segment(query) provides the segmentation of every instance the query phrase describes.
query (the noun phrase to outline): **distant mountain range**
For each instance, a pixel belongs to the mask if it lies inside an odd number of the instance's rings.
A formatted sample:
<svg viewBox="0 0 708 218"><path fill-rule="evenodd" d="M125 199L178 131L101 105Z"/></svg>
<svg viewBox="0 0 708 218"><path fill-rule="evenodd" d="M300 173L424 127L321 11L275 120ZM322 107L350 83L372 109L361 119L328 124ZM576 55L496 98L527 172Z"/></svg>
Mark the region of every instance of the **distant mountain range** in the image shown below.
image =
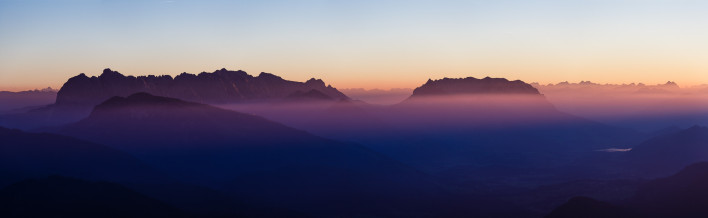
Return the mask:
<svg viewBox="0 0 708 218"><path fill-rule="evenodd" d="M566 92L579 95L595 93L596 94L642 94L646 95L657 94L675 94L698 93L708 93L708 89L705 85L681 87L676 83L671 81L661 84L655 84L651 85L642 83L618 84L601 84L588 81L582 81L578 83L563 82L555 84L546 84L532 83L530 84L544 93L555 94L558 92Z"/></svg>
<svg viewBox="0 0 708 218"><path fill-rule="evenodd" d="M57 90L50 88L40 89L16 92L0 91L0 114L5 113L18 113L38 107L45 106L51 104L56 100Z"/></svg>
<svg viewBox="0 0 708 218"><path fill-rule="evenodd" d="M353 88L348 89L340 89L342 92L353 99L360 100L364 101L368 103L377 104L389 105L393 104L398 103L409 97L412 93L413 89L411 88L395 88L386 90L378 89L371 89Z"/></svg>
<svg viewBox="0 0 708 218"><path fill-rule="evenodd" d="M633 179L646 175L666 175L696 161L702 161L708 134L706 128L674 129L654 134L645 134L592 121L559 111L543 92L528 83L500 78L448 78L428 81L408 94L407 99L391 105L375 105L352 99L320 80L294 82L266 73L253 77L242 71L219 70L213 73L187 74L176 76L127 76L106 68L100 77L80 75L69 80L59 92L55 104L0 118L0 124L25 124L27 131L0 129L4 141L0 145L0 183L9 184L24 178L40 178L55 174L91 181L108 180L150 197L196 214L220 214L224 216L259 214L269 210L312 216L472 216L522 217L546 212L571 196L592 192L603 201L631 195L639 183ZM625 207L581 198L577 202L610 207L610 211ZM497 201L498 193L510 193L505 198L536 212L530 212L510 203ZM615 174L626 175L630 182L601 180L617 178ZM625 152L599 152L609 148L618 148ZM254 205L274 207L248 210ZM650 135L656 137L642 143Z"/></svg>
<svg viewBox="0 0 708 218"><path fill-rule="evenodd" d="M547 97L559 110L569 113L612 125L626 127L649 132L664 128L668 126L678 126L685 128L694 125L708 125L708 85L688 86L681 86L671 81L661 84L652 85L644 84L600 84L587 81L583 81L579 83L563 83L543 85L537 83L531 84Z"/></svg>
<svg viewBox="0 0 708 218"><path fill-rule="evenodd" d="M126 76L106 68L99 77L89 77L83 74L70 78L58 92L56 105L68 104L95 105L104 101L113 96L125 96L140 92L144 92L162 96L171 97L201 103L217 104L267 101L280 100L296 93L307 93L314 90L332 99L348 99L348 97L331 86L326 86L322 80L312 78L305 82L297 82L285 80L280 77L267 73L262 73L255 77L250 75L243 71L231 71L224 69L218 70L212 73L201 73L197 75L184 73L173 78L169 76Z"/></svg>

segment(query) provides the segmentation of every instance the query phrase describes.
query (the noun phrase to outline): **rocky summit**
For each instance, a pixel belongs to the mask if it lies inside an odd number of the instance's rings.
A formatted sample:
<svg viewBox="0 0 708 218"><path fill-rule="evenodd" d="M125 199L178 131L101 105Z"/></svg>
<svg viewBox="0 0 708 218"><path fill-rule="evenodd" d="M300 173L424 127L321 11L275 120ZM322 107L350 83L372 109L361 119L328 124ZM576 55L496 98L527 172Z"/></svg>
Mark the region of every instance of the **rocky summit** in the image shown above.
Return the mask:
<svg viewBox="0 0 708 218"><path fill-rule="evenodd" d="M486 77L482 79L478 79L473 77L469 77L465 78L446 78L438 80L429 80L423 85L415 89L412 96L429 96L448 95L471 94L533 94L540 95L539 91L531 85L519 80L512 81L502 78L494 78Z"/></svg>

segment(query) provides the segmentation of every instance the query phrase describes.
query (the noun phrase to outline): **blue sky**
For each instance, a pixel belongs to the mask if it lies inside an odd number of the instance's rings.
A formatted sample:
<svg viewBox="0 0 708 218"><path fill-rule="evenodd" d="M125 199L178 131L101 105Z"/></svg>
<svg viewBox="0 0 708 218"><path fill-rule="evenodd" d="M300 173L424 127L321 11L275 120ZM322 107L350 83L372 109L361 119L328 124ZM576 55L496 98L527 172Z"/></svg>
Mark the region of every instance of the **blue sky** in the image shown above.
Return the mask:
<svg viewBox="0 0 708 218"><path fill-rule="evenodd" d="M250 73L271 72L292 80L303 80L313 77L321 78L337 87L347 88L356 87L372 88L415 87L429 78L476 76L504 77L532 82L551 82L588 80L613 83L633 82L662 83L670 79L689 86L708 82L708 14L708 3L701 1L616 0L612 1L260 1L184 1L180 0L110 1L0 1L0 90L15 90L48 86L59 87L68 77L81 73L96 75L106 67L131 75L195 73L223 68L245 70Z"/></svg>

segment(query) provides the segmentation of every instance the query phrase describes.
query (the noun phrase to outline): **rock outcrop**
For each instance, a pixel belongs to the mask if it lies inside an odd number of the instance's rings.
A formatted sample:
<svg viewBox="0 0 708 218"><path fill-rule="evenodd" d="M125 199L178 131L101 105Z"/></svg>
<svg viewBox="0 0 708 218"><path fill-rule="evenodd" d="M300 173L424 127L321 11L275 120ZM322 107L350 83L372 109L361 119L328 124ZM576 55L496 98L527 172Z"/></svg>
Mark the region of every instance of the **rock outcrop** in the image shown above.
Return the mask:
<svg viewBox="0 0 708 218"><path fill-rule="evenodd" d="M482 79L478 79L473 77L469 77L465 78L446 78L438 80L429 80L423 85L414 90L412 97L423 96L449 95L470 94L529 94L540 95L540 92L529 84L519 80L512 81L502 78L494 78L486 77Z"/></svg>

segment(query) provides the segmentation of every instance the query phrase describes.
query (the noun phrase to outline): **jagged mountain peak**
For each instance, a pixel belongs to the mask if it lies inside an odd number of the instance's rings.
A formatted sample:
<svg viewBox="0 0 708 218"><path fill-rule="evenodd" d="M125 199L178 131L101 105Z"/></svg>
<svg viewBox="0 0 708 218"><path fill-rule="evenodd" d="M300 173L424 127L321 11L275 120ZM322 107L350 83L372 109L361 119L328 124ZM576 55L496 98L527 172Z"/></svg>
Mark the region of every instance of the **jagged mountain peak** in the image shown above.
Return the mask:
<svg viewBox="0 0 708 218"><path fill-rule="evenodd" d="M306 82L289 81L273 74L263 72L256 77L252 76L241 70L231 71L224 68L217 70L212 73L204 72L197 75L185 72L173 78L169 76L125 76L107 67L99 77L88 77L84 74L73 77L67 81L57 94L56 104L85 105L89 107L96 105L114 96L126 96L139 92L143 92L161 96L171 97L196 102L214 104L235 103L259 101L276 101L284 99L289 95L297 91L306 92L314 89L333 99L348 99L348 97L331 86L325 86L324 81L317 79L311 79Z"/></svg>
<svg viewBox="0 0 708 218"><path fill-rule="evenodd" d="M113 71L109 68L105 68L102 73L99 77L105 78L108 77L124 77L124 75L116 71Z"/></svg>
<svg viewBox="0 0 708 218"><path fill-rule="evenodd" d="M307 80L305 83L309 85L320 87L325 87L325 85L326 85L324 81L320 79L310 78L312 79Z"/></svg>

